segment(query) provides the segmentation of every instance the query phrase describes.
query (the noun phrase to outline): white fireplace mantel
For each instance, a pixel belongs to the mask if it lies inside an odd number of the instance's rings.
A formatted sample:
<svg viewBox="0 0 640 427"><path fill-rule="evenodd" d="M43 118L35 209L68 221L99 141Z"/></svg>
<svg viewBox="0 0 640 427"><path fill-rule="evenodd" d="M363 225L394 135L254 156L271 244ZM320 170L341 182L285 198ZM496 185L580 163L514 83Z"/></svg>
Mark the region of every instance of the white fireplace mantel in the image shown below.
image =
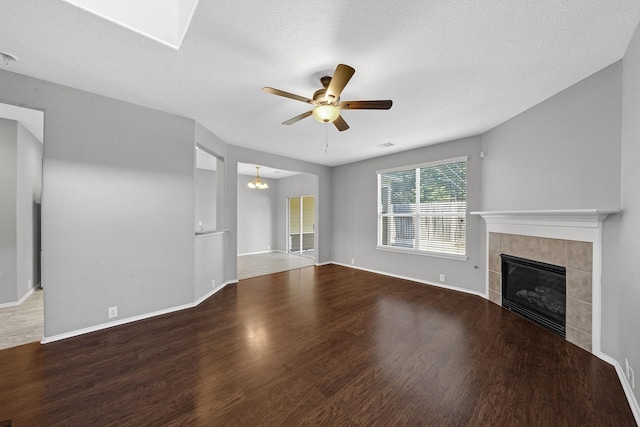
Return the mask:
<svg viewBox="0 0 640 427"><path fill-rule="evenodd" d="M469 214L482 216L487 223L521 224L577 227L598 228L600 223L609 215L619 213L620 209L610 209L606 210L594 209L575 209L571 210L530 210L508 211L480 211L472 212Z"/></svg>
<svg viewBox="0 0 640 427"><path fill-rule="evenodd" d="M572 210L531 210L509 211L483 211L471 212L471 214L483 217L486 223L487 241L487 266L489 253L488 245L489 239L489 233L501 233L590 242L593 243L592 288L592 353L600 357L601 333L601 281L602 259L602 222L610 215L620 213L620 209L574 209ZM487 297L489 293L489 273L487 268L486 287Z"/></svg>

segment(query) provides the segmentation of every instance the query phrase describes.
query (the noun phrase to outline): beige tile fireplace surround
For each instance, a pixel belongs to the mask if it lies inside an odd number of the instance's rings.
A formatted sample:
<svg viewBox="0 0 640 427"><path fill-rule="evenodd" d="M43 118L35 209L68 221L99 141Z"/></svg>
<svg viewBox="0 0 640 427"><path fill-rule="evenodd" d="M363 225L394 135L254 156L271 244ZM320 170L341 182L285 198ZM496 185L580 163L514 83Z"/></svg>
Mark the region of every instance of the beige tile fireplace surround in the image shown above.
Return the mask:
<svg viewBox="0 0 640 427"><path fill-rule="evenodd" d="M488 236L489 258L488 264L489 276L489 299L498 305L502 305L502 289L501 260L500 255L504 254L560 266L566 268L566 339L588 351L592 352L592 295L593 243L587 242L520 235L497 233L490 232Z"/></svg>
<svg viewBox="0 0 640 427"><path fill-rule="evenodd" d="M486 220L487 240L487 262L486 295L494 303L502 305L501 254L505 254L561 266L566 268L566 329L567 340L598 356L601 354L601 313L602 223L608 215L618 213L619 210L581 209L577 210L531 211L487 211L470 213L481 216Z"/></svg>

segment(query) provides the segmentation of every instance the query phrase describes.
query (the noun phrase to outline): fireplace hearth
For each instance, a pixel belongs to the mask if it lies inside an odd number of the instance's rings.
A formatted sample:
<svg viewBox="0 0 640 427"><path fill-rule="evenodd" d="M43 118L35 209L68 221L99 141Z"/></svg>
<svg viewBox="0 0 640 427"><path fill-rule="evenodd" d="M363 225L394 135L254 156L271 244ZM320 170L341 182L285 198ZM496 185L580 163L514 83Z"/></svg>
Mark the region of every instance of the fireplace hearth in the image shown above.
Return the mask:
<svg viewBox="0 0 640 427"><path fill-rule="evenodd" d="M502 273L502 306L532 321L566 339L566 268L533 260L513 256L501 253Z"/></svg>

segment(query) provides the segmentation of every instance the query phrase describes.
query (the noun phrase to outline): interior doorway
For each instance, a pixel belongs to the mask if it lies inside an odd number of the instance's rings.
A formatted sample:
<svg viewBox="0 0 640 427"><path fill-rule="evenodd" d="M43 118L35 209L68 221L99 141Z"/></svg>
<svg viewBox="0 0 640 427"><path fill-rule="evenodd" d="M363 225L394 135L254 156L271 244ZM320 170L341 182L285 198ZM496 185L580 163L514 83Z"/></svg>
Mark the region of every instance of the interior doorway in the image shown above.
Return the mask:
<svg viewBox="0 0 640 427"><path fill-rule="evenodd" d="M41 340L44 334L43 293L41 286L41 216L44 120L44 112L24 107L0 103L0 246L4 252L0 260L0 349L11 347Z"/></svg>
<svg viewBox="0 0 640 427"><path fill-rule="evenodd" d="M310 196L292 197L288 198L288 230L287 234L288 238L288 252L295 253L310 257L315 259L315 196L309 195Z"/></svg>
<svg viewBox="0 0 640 427"><path fill-rule="evenodd" d="M319 207L317 198L318 186L318 175L276 168L265 164L247 163L237 162L238 175L237 188L237 234L236 238L237 248L237 279L242 280L267 274L315 265L318 248L316 237L316 211ZM289 203L294 198L298 200L296 215L298 222L295 241L295 250L291 251ZM259 178L267 184L261 188L251 184L258 178L257 167L259 167ZM305 195L301 201L300 195Z"/></svg>

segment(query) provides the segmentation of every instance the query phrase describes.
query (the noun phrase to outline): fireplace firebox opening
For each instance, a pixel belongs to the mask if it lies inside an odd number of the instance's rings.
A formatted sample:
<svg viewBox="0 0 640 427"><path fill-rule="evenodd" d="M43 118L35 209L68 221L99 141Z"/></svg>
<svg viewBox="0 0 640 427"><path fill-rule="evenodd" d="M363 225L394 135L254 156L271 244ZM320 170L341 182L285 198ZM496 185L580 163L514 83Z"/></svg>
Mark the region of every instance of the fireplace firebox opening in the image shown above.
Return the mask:
<svg viewBox="0 0 640 427"><path fill-rule="evenodd" d="M502 306L530 320L566 339L566 268L554 265L507 255L501 253L502 283Z"/></svg>

